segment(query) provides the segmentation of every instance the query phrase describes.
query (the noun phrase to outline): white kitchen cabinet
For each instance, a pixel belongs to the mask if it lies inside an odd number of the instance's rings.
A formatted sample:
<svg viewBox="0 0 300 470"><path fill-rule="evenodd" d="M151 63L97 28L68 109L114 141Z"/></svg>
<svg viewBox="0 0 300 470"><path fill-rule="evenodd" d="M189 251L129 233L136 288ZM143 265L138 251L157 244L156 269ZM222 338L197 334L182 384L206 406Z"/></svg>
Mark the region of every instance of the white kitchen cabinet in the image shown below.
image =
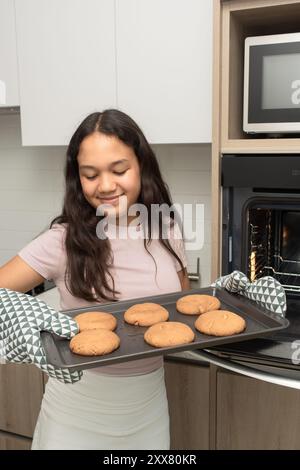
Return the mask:
<svg viewBox="0 0 300 470"><path fill-rule="evenodd" d="M66 145L81 120L89 113L109 107L116 107L115 31L114 27L115 9L113 0L15 0L16 12L17 43L19 62L22 145Z"/></svg>
<svg viewBox="0 0 300 470"><path fill-rule="evenodd" d="M17 64L16 36L15 29L14 0L0 0L0 107L19 106L18 75Z"/></svg>
<svg viewBox="0 0 300 470"><path fill-rule="evenodd" d="M117 98L119 108L125 111L139 123L151 143L176 143L211 142L212 75L212 0L116 0L116 38L117 60Z"/></svg>
<svg viewBox="0 0 300 470"><path fill-rule="evenodd" d="M89 113L111 107L117 107L132 116L140 125L151 143L178 143L211 142L212 38L212 0L53 0L15 0L20 90L22 138L23 145L66 145L80 121Z"/></svg>

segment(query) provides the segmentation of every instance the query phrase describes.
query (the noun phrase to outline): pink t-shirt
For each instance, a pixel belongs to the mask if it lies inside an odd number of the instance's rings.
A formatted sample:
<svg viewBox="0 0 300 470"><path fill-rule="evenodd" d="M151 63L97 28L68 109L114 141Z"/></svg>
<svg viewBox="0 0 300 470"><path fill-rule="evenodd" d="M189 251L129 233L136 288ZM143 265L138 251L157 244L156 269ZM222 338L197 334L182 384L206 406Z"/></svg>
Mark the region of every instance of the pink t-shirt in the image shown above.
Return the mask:
<svg viewBox="0 0 300 470"><path fill-rule="evenodd" d="M155 265L152 258L145 249L141 231L139 227L129 227L119 227L120 232L116 239L110 239L114 261L111 272L115 282L115 289L120 292L118 300L124 300L163 294L180 291L181 287L177 272L181 269L180 264L156 239L152 241L148 249L156 261L157 269L157 274L155 279ZM54 226L33 240L17 254L36 271L47 280L53 280L57 287L60 294L60 306L62 310L66 310L101 304L96 302L91 303L74 296L67 290L64 279L66 268L66 254L65 243L66 229L64 224L55 224ZM162 366L163 359L160 355L155 357L126 362L119 364L95 368L91 371L107 374L128 376L148 373ZM170 242L186 268L187 264L183 240L170 236ZM130 233L135 232L133 237L124 239L128 229Z"/></svg>

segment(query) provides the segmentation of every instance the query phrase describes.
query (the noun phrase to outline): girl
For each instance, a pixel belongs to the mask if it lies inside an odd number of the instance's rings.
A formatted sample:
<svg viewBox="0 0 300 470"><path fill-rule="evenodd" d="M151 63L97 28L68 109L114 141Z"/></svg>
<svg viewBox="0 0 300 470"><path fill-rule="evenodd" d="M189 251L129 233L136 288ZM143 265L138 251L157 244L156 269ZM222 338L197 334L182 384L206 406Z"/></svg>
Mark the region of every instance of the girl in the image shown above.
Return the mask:
<svg viewBox="0 0 300 470"><path fill-rule="evenodd" d="M172 205L166 185L163 181L155 155L142 132L132 119L120 111L111 109L89 115L79 126L72 137L68 147L65 174L66 189L62 213L52 221L50 228L27 245L10 261L0 269L0 286L21 292L26 292L47 279L54 281L59 291L62 310L88 306L106 302L149 296L189 289L183 240L175 236L176 224L171 225L169 240L162 236L162 220L159 218L159 239L153 237L151 229L151 207L155 204ZM48 380L34 436L32 449L169 449L169 419L163 369L163 357L155 357L92 369L85 371L81 380L71 385L66 385L52 378ZM103 218L96 212L99 207L105 208L105 214L110 221L106 233L107 237L99 236L98 224ZM147 215L140 224L130 210L137 202L147 209Z"/></svg>

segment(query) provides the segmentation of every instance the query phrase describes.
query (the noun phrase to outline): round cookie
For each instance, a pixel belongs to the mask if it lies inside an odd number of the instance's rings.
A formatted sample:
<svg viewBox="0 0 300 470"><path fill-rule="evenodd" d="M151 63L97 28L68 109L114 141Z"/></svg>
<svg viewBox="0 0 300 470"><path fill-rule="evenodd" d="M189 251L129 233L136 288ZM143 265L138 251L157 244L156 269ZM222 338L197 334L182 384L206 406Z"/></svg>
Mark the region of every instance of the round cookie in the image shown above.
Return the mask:
<svg viewBox="0 0 300 470"><path fill-rule="evenodd" d="M79 355L88 356L106 355L112 352L119 347L120 343L120 339L114 332L104 329L95 329L91 330L87 330L79 333L72 338L70 342L70 348L72 352Z"/></svg>
<svg viewBox="0 0 300 470"><path fill-rule="evenodd" d="M79 327L80 332L88 330L99 329L105 329L113 331L117 325L117 320L112 314L104 312L85 312L78 315L74 317Z"/></svg>
<svg viewBox="0 0 300 470"><path fill-rule="evenodd" d="M202 333L209 335L218 336L227 336L237 334L242 332L246 327L246 323L244 319L240 316L232 312L224 310L216 310L201 314L195 322L195 328Z"/></svg>
<svg viewBox="0 0 300 470"><path fill-rule="evenodd" d="M143 303L141 304L136 304L129 308L124 314L124 318L126 322L133 325L142 326L150 326L155 324L159 322L167 321L169 317L169 313L165 308L158 304L154 303Z"/></svg>
<svg viewBox="0 0 300 470"><path fill-rule="evenodd" d="M195 314L199 315L212 310L216 310L220 308L220 301L215 297L208 295L193 294L191 295L187 295L177 300L176 305L177 310L181 313L189 315L195 315Z"/></svg>
<svg viewBox="0 0 300 470"><path fill-rule="evenodd" d="M165 347L190 343L194 340L195 335L191 328L183 323L177 322L161 322L152 326L145 332L144 337L145 341L152 346L157 347Z"/></svg>

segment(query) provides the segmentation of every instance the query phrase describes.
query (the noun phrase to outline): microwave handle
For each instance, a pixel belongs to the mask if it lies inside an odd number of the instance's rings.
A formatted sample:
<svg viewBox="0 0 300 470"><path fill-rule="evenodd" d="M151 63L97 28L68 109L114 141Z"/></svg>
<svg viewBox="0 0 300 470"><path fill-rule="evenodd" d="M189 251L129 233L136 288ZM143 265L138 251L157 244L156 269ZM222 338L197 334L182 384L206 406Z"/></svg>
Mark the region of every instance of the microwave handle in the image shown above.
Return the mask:
<svg viewBox="0 0 300 470"><path fill-rule="evenodd" d="M285 377L281 377L275 374L258 370L254 368L247 366L239 364L231 360L227 359L220 358L211 353L204 350L197 350L197 353L193 351L185 351L185 357L191 360L201 362L207 362L211 363L215 365L252 378L279 385L297 389L300 389L300 380Z"/></svg>

